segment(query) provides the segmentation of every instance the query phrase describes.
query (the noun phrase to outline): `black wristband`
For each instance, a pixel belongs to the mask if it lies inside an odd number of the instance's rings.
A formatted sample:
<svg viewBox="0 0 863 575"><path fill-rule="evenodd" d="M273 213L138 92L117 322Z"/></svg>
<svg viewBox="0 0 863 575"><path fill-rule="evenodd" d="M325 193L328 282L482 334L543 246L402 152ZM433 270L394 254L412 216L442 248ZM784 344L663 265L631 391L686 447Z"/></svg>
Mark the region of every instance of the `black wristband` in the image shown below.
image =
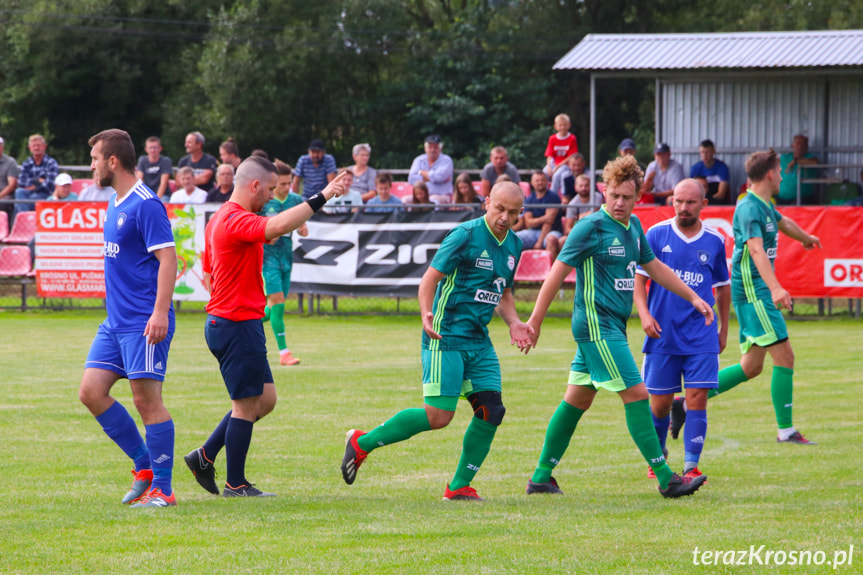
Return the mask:
<svg viewBox="0 0 863 575"><path fill-rule="evenodd" d="M314 213L318 211L326 204L327 200L322 193L317 193L305 201L310 206Z"/></svg>

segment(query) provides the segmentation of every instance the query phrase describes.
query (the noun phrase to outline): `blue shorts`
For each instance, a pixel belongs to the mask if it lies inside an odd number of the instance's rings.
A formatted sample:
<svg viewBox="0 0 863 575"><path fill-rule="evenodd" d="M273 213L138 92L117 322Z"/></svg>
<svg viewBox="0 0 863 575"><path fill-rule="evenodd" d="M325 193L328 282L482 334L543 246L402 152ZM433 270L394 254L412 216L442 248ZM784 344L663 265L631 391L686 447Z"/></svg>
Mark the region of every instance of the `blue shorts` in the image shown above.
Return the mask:
<svg viewBox="0 0 863 575"><path fill-rule="evenodd" d="M718 389L719 355L710 353L687 355L677 355L658 353L645 353L642 369L642 375L649 393L656 395L664 395L673 394L681 391L681 375L683 380L683 387L698 389Z"/></svg>
<svg viewBox="0 0 863 575"><path fill-rule="evenodd" d="M116 332L101 323L93 341L86 360L85 368L94 368L108 370L130 380L139 379L152 379L164 382L170 345L173 335L173 330L169 331L165 339L157 344L148 344L142 330L133 332Z"/></svg>
<svg viewBox="0 0 863 575"><path fill-rule="evenodd" d="M262 321L257 319L236 322L208 314L205 329L205 338L211 353L217 358L226 387L232 400L258 396L263 393L264 384L274 382L267 358L266 341Z"/></svg>

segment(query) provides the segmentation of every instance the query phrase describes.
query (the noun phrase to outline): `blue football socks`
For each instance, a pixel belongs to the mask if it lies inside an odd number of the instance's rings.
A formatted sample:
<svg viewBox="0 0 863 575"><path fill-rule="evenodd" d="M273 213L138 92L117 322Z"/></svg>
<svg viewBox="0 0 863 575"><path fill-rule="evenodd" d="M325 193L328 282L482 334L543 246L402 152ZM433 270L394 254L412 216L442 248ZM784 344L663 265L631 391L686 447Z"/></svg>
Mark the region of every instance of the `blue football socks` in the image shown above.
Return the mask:
<svg viewBox="0 0 863 575"><path fill-rule="evenodd" d="M101 425L106 434L111 438L134 463L135 471L151 468L148 450L139 432L135 422L124 407L119 401L115 401L105 412L96 417L97 422Z"/></svg>
<svg viewBox="0 0 863 575"><path fill-rule="evenodd" d="M173 421L170 419L164 422L145 426L146 442L149 451L153 472L152 488L159 488L167 496L172 495L172 471L174 459L174 448L175 430Z"/></svg>
<svg viewBox="0 0 863 575"><path fill-rule="evenodd" d="M684 430L685 467L684 472L697 467L703 448L706 437L707 425L707 414L706 410L693 410L691 409L687 411L686 424Z"/></svg>

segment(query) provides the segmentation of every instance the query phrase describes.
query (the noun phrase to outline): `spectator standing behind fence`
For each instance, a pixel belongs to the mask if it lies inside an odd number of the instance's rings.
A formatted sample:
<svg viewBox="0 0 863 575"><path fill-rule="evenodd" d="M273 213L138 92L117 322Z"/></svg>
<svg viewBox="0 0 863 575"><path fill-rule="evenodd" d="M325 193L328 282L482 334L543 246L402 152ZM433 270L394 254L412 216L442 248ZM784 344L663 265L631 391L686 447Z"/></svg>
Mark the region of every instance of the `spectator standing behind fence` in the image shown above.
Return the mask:
<svg viewBox="0 0 863 575"><path fill-rule="evenodd" d="M237 143L230 137L220 145L219 150L220 159L223 164L229 164L235 172L242 161Z"/></svg>
<svg viewBox="0 0 863 575"><path fill-rule="evenodd" d="M779 155L782 177L777 203L782 204L793 204L797 202L797 194L798 166L818 164L819 160L808 151L809 142L808 137L802 134L796 134L792 141L792 152ZM808 204L815 203L815 190L813 184L801 183L800 188L801 203ZM816 171L811 169L801 169L800 174L803 179L808 179L816 176Z"/></svg>
<svg viewBox="0 0 863 575"><path fill-rule="evenodd" d="M571 156L556 168L551 180L550 191L557 193L563 200L568 201L572 199L575 195L575 177L585 173L586 165L586 161L582 153L576 153Z"/></svg>
<svg viewBox="0 0 863 575"><path fill-rule="evenodd" d="M326 154L325 145L321 140L315 139L310 142L308 149L308 154L300 157L294 170L294 175L292 187L292 191L296 193L302 182L302 198L307 199L323 190L336 176L337 166L334 156Z"/></svg>
<svg viewBox="0 0 863 575"><path fill-rule="evenodd" d="M453 204L479 204L481 207L484 203L484 198L478 197L469 174L465 173L460 173L457 177L455 181L453 200ZM453 209L474 209L474 207L461 207Z"/></svg>
<svg viewBox="0 0 863 575"><path fill-rule="evenodd" d="M234 189L234 169L230 163L224 163L217 168L216 175L216 181L217 185L207 194L206 202L211 203L224 203L230 199Z"/></svg>
<svg viewBox="0 0 863 575"><path fill-rule="evenodd" d="M547 158L547 162L545 172L550 178L553 174L553 170L573 154L578 153L578 147L576 137L570 133L571 123L569 116L566 114L560 114L555 117L554 124L555 134L550 135L545 152Z"/></svg>
<svg viewBox="0 0 863 575"><path fill-rule="evenodd" d="M160 199L164 197L168 189L168 182L173 174L172 162L169 157L161 155L162 147L160 138L151 135L145 142L145 148L146 154L141 156L138 160L136 170L136 177L144 182Z"/></svg>
<svg viewBox="0 0 863 575"><path fill-rule="evenodd" d="M70 175L64 173L57 176L55 180L55 187L54 192L46 199L50 201L78 201L78 195L72 192L72 183L73 181Z"/></svg>
<svg viewBox="0 0 863 575"><path fill-rule="evenodd" d="M690 177L700 182L706 191L709 205L722 205L730 203L729 168L724 162L715 158L716 151L713 141L706 139L700 143L699 149L701 160L690 168Z"/></svg>
<svg viewBox="0 0 863 575"><path fill-rule="evenodd" d="M561 202L560 197L555 193L548 191L548 178L544 172L536 171L531 176L531 186L534 190L525 202L523 221L524 229L515 232L523 243L525 249L546 249L554 260L559 250L558 240L562 235L562 229L559 206ZM547 204L555 206L550 208L531 207L532 204Z"/></svg>
<svg viewBox="0 0 863 575"><path fill-rule="evenodd" d="M184 144L187 155L182 157L178 163L178 167L182 168L188 166L194 169L194 175L195 185L207 192L213 187L215 179L215 173L218 163L216 158L204 152L203 147L205 143L205 139L202 133L197 131L189 133L186 137Z"/></svg>
<svg viewBox="0 0 863 575"><path fill-rule="evenodd" d="M191 203L203 203L207 201L207 192L197 187L196 188L194 171L191 167L188 166L178 169L177 176L177 181L181 187L170 196L170 203L182 204Z"/></svg>
<svg viewBox="0 0 863 575"><path fill-rule="evenodd" d="M392 179L390 173L382 172L377 174L376 183L377 196L367 202L367 206L388 206L386 207L374 207L366 208L366 213L384 213L394 211L393 206L403 204L399 197L391 195Z"/></svg>
<svg viewBox="0 0 863 575"><path fill-rule="evenodd" d="M53 193L56 178L59 172L58 162L46 154L47 143L43 135L35 134L29 137L28 147L32 155L22 164L18 181L18 188L15 192L15 200L44 200ZM14 209L14 216L23 211L31 211L35 209L35 204L29 203L16 203Z"/></svg>
<svg viewBox="0 0 863 575"><path fill-rule="evenodd" d="M641 189L642 193L652 193L656 204L666 205L676 185L685 178L684 170L681 164L675 160L671 159L670 147L665 143L658 143L654 150L654 161L648 165L643 184Z"/></svg>
<svg viewBox="0 0 863 575"><path fill-rule="evenodd" d="M377 171L368 165L370 158L371 148L369 144L365 143L361 143L354 146L352 150L352 156L355 163L350 169L353 176L353 180L352 189L358 191L361 195L363 202L367 202L376 195L376 181Z"/></svg>
<svg viewBox="0 0 863 575"><path fill-rule="evenodd" d="M520 177L517 169L513 164L508 161L508 154L505 148L501 146L497 146L492 149L490 155L490 162L484 166L481 172L481 185L480 194L484 197L488 197L492 188L497 181L498 177L504 174L508 175L511 181L516 183L520 183Z"/></svg>
<svg viewBox="0 0 863 575"><path fill-rule="evenodd" d="M14 204L10 203L3 203L3 198L10 199L14 198L13 194L17 187L19 169L15 159L4 153L5 143L4 139L0 136L0 210L6 211L11 216Z"/></svg>
<svg viewBox="0 0 863 575"><path fill-rule="evenodd" d="M409 173L408 182L412 185L420 181L425 181L428 187L431 201L435 203L450 203L452 198L453 164L451 157L442 153L442 141L440 136L435 133L426 137L424 145L425 153L418 156L413 160Z"/></svg>

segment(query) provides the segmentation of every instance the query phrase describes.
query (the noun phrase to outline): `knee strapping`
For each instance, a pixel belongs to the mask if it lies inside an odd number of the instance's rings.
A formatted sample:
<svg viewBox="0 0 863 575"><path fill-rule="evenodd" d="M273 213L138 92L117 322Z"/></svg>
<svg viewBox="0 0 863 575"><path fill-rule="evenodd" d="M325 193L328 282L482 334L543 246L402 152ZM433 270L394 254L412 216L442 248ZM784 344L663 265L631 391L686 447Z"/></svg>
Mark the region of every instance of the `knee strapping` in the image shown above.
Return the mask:
<svg viewBox="0 0 863 575"><path fill-rule="evenodd" d="M500 425L503 419L506 410L502 402L501 393L493 391L479 391L467 397L474 411L474 416L486 422L496 426Z"/></svg>

